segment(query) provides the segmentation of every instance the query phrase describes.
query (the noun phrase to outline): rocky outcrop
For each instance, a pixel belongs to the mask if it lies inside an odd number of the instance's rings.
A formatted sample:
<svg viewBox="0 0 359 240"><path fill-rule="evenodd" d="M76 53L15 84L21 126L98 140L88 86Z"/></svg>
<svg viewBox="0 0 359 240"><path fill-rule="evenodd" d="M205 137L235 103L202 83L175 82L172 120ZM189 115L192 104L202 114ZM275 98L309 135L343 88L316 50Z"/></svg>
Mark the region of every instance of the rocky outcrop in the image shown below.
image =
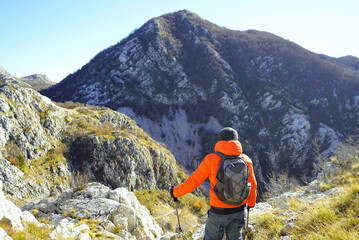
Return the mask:
<svg viewBox="0 0 359 240"><path fill-rule="evenodd" d="M9 222L12 228L19 231L23 230L24 226L23 224L30 223L34 223L40 225L41 225L31 213L27 211L23 211L19 208L12 202L6 199L4 194L2 190L3 184L1 180L0 183L0 221L5 221L6 218ZM0 228L0 236L6 237L6 233L2 232L2 228ZM5 238L0 238L3 239Z"/></svg>
<svg viewBox="0 0 359 240"><path fill-rule="evenodd" d="M71 172L80 172L93 181L98 181L114 188L125 187L130 190L141 189L168 188L177 181L177 168L176 161L173 156L164 146L150 138L146 132L139 128L133 120L123 114L106 109L71 103L65 108L57 106L48 98L29 88L24 88L11 82L0 85L0 180L4 180L4 192L18 198L29 200L36 197L44 197L56 194L70 187L73 178Z"/></svg>
<svg viewBox="0 0 359 240"><path fill-rule="evenodd" d="M71 174L68 170L66 166L62 164L58 165L56 170L53 170L52 176L49 171L42 174L49 174L49 176L36 175L39 173L34 169L30 169L26 170L26 173L22 172L19 168L12 164L7 160L3 158L0 158L0 180L3 181L4 188L4 192L10 195L15 198L20 199L27 201L37 198L46 197L51 195L56 194L70 187L71 178Z"/></svg>
<svg viewBox="0 0 359 240"><path fill-rule="evenodd" d="M16 151L24 157L30 159L34 159L44 155L45 152L55 145L57 140L61 139L61 135L64 131L66 127L65 118L70 112L58 107L47 98L43 96L31 89L21 87L15 84L6 84L0 87L0 119L1 123L0 134L0 146L2 150L1 155L9 154L9 151Z"/></svg>
<svg viewBox="0 0 359 240"><path fill-rule="evenodd" d="M27 224L35 224L39 228L51 228L51 225L41 223L37 220L33 214L26 210L23 211L10 201L6 199L2 190L2 181L0 181L0 221L3 222L9 221L11 232L23 231ZM48 236L52 239L55 239L72 237L76 239L83 240L88 240L92 239L88 233L83 231L91 230L86 224L82 224L78 226L71 225L71 229L63 228L65 220L59 224L60 227L57 225L54 231ZM0 227L0 239L8 240L13 239L8 236L6 232Z"/></svg>
<svg viewBox="0 0 359 240"><path fill-rule="evenodd" d="M69 147L69 160L75 168L89 175L89 177L114 188L120 187L124 187L132 191L136 189L152 189L156 188L167 189L176 182L176 164L175 160L167 150L154 145L152 146L136 138L127 137L127 138L121 136L111 139L105 137L91 136L83 136L76 139Z"/></svg>
<svg viewBox="0 0 359 240"><path fill-rule="evenodd" d="M163 233L162 230L150 214L149 210L140 204L134 194L130 192L125 188L117 188L113 190L103 185L96 183L91 183L84 189L80 191L69 190L63 193L59 198L43 200L37 203L30 203L24 206L24 210L36 211L38 218L49 219L51 224L55 225L55 229L52 235L54 237L66 234L71 237L75 235L73 226L77 226L80 232L81 229L90 231L86 226L79 225L80 221L90 220L97 223L97 228L106 236L113 237L116 239L159 239Z"/></svg>
<svg viewBox="0 0 359 240"><path fill-rule="evenodd" d="M0 86L0 174L0 178L4 183L4 191L18 198L23 199L35 197L48 196L52 193L69 187L70 180L71 176L65 159L53 154L55 148L61 144L62 134L66 128L67 124L64 119L71 113L65 109L59 108L48 99L30 88L23 88L16 84L11 83Z"/></svg>
<svg viewBox="0 0 359 240"><path fill-rule="evenodd" d="M10 220L11 226L15 228L15 229L22 230L23 228L22 222L21 221L21 217L23 214L21 210L13 203L9 201L6 199L2 190L2 181L0 181L0 201L1 205L0 210L0 220L3 220L1 219L6 218Z"/></svg>
<svg viewBox="0 0 359 240"><path fill-rule="evenodd" d="M0 229L0 239L7 240L12 240L12 238L8 236L6 232L1 228Z"/></svg>
<svg viewBox="0 0 359 240"><path fill-rule="evenodd" d="M0 66L0 84L9 83L11 83L19 85L26 88L31 88L31 85L23 81L22 80L15 77L7 72L4 68Z"/></svg>
<svg viewBox="0 0 359 240"><path fill-rule="evenodd" d="M72 239L81 240L90 240L92 239L88 232L90 229L88 225L86 224L77 224L77 226L66 219L63 219L56 225L54 230L50 233L49 237L54 240L63 238L68 239L68 238Z"/></svg>

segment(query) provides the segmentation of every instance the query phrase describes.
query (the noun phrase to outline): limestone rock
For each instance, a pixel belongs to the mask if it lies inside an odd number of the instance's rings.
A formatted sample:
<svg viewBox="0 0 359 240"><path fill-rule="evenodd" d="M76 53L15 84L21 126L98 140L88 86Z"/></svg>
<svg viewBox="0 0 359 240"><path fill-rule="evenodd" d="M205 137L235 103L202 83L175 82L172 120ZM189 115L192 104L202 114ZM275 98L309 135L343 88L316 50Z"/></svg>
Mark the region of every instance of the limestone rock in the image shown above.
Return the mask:
<svg viewBox="0 0 359 240"><path fill-rule="evenodd" d="M136 139L119 137L114 139L102 138L95 136L84 136L75 140L70 146L69 157L71 162L75 163L75 168L86 172L90 178L103 183L114 188L125 187L132 191L136 189L140 189L144 188L151 189L156 187L161 188L168 188L175 180L175 175L177 171L174 158L170 154L160 147L149 147L142 143Z"/></svg>
<svg viewBox="0 0 359 240"><path fill-rule="evenodd" d="M12 240L12 238L8 236L6 232L0 227L0 239L5 240Z"/></svg>
<svg viewBox="0 0 359 240"><path fill-rule="evenodd" d="M21 210L13 203L5 198L4 194L2 190L2 181L0 181L0 220L4 218L4 217L10 220L12 227L13 227L18 230L22 230L23 228L21 217L23 214Z"/></svg>
<svg viewBox="0 0 359 240"><path fill-rule="evenodd" d="M281 237L282 236L287 236L294 228L295 230L295 224L293 223L289 223L283 227L280 232Z"/></svg>
<svg viewBox="0 0 359 240"><path fill-rule="evenodd" d="M63 197L59 197L55 199L43 200L38 203L27 204L24 209L29 210L38 209L40 218L47 218L56 226L53 235L54 237L63 232L69 236L73 236L70 230L75 223L76 225L76 219L88 219L97 220L101 229L104 233L117 231L116 234L125 239L157 239L162 235L163 231L152 217L148 209L141 205L134 194L125 188L118 188L112 191L109 187L96 183L91 183L83 190L76 192L67 198Z"/></svg>
<svg viewBox="0 0 359 240"><path fill-rule="evenodd" d="M0 179L4 184L4 192L20 199L29 201L58 194L70 188L70 184L76 184L70 171L78 171L93 181L101 182L113 188L125 187L131 190L139 189L168 188L176 181L177 171L176 160L168 150L152 139L131 119L123 114L108 109L82 106L73 103L75 110L60 107L56 105L48 98L29 88L25 88L13 83L6 83L0 86Z"/></svg>
<svg viewBox="0 0 359 240"><path fill-rule="evenodd" d="M85 224L82 224L78 226L74 226L73 224L68 222L67 219L63 219L55 228L50 234L50 238L55 240L61 238L74 238L78 240L90 240L92 239L90 235L86 232L90 230L89 226Z"/></svg>
<svg viewBox="0 0 359 240"><path fill-rule="evenodd" d="M3 186L3 184L1 180L0 181L0 221L4 218L9 220L13 228L17 230L23 230L23 224L30 223L34 223L41 226L41 225L37 220L31 213L27 211L23 211L19 208L13 203L5 198L5 196L2 190ZM1 232L0 235L1 237Z"/></svg>
<svg viewBox="0 0 359 240"><path fill-rule="evenodd" d="M255 205L255 207L250 209L250 216L253 215L260 215L269 211L273 209L273 208L269 203L265 202L260 202Z"/></svg>

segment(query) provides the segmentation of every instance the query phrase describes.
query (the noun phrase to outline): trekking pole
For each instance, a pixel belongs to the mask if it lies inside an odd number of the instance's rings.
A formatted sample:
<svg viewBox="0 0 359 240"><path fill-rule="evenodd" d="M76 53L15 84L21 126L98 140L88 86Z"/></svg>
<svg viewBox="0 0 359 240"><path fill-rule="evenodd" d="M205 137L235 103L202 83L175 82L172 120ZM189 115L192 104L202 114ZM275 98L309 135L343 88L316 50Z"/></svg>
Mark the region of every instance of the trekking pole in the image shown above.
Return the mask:
<svg viewBox="0 0 359 240"><path fill-rule="evenodd" d="M175 201L176 213L178 222L178 226L179 230L180 238L183 239L182 229L180 224L180 220L178 212L178 201Z"/></svg>
<svg viewBox="0 0 359 240"><path fill-rule="evenodd" d="M248 231L249 217L249 209L248 204L246 208L247 208L246 220L245 233L245 240L249 239L248 238Z"/></svg>

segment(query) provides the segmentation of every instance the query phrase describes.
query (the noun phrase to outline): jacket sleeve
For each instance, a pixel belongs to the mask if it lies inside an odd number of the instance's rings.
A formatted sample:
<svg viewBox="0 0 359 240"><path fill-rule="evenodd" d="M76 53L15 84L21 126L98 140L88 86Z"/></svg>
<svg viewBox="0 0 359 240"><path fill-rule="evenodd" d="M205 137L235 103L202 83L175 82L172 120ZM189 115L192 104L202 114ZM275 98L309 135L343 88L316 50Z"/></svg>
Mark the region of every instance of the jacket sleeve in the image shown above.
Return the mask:
<svg viewBox="0 0 359 240"><path fill-rule="evenodd" d="M249 172L250 176L249 177L249 181L251 184L251 189L249 197L247 199L247 203L249 207L254 207L256 203L257 193L257 184L253 169L253 165L251 160L247 155L243 154L243 156L247 163L249 167Z"/></svg>
<svg viewBox="0 0 359 240"><path fill-rule="evenodd" d="M188 193L193 191L196 187L198 187L209 177L210 173L209 157L207 155L198 168L192 173L190 177L181 184L175 188L174 189L173 194L175 197L179 197L183 196Z"/></svg>

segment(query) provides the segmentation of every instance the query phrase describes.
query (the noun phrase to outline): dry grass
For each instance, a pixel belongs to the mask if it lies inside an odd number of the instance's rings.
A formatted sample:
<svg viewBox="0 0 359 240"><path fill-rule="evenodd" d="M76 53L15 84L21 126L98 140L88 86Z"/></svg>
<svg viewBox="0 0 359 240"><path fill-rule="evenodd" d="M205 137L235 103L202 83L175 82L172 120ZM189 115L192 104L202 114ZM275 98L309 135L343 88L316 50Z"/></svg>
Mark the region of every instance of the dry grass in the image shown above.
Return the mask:
<svg viewBox="0 0 359 240"><path fill-rule="evenodd" d="M341 195L329 197L311 204L301 202L301 201L289 198L288 203L293 211L297 212L298 214L294 222L295 228L291 230L289 234L292 238L291 239L349 239L359 239L359 184L355 184L355 185L344 187ZM256 239L260 240L271 239L281 239L281 231L287 223L287 217L281 215L279 210L275 210L263 214L256 219L254 219L255 223L256 233L251 235L250 239Z"/></svg>
<svg viewBox="0 0 359 240"><path fill-rule="evenodd" d="M300 221L297 222L297 229L292 233L299 238L306 239L359 239L359 183L351 186L347 186L343 188L342 194L328 199L327 201L318 202L299 215Z"/></svg>
<svg viewBox="0 0 359 240"><path fill-rule="evenodd" d="M96 135L102 136L110 134L114 131L115 131L115 128L113 123L111 122L104 122L97 126L94 126L94 131Z"/></svg>
<svg viewBox="0 0 359 240"><path fill-rule="evenodd" d="M339 189L339 194L327 196L324 198L311 203L298 199L294 197L290 198L286 202L290 208L289 209L297 213L294 222L295 227L288 232L292 239L344 239L359 239L359 164L358 151L354 152L356 154L350 154L350 160L342 158L342 162L345 162L345 168L339 176L335 177L331 183L325 188L317 189L324 191L333 188ZM287 217L282 217L283 210L274 209L274 210L256 217L255 221L256 234L252 234L250 239L256 239L260 240L271 239L281 239L281 229L287 224Z"/></svg>
<svg viewBox="0 0 359 240"><path fill-rule="evenodd" d="M1 221L0 222L0 227L4 229L10 237L14 240L26 240L41 239L46 240L51 239L49 236L53 229L54 228L50 227L39 226L34 223L28 223L24 225L24 229L22 231L18 231L12 228L10 221L3 220Z"/></svg>
<svg viewBox="0 0 359 240"><path fill-rule="evenodd" d="M89 182L89 178L87 174L79 171L76 171L72 172L72 188L73 188L77 191L79 191L84 190L87 186Z"/></svg>

